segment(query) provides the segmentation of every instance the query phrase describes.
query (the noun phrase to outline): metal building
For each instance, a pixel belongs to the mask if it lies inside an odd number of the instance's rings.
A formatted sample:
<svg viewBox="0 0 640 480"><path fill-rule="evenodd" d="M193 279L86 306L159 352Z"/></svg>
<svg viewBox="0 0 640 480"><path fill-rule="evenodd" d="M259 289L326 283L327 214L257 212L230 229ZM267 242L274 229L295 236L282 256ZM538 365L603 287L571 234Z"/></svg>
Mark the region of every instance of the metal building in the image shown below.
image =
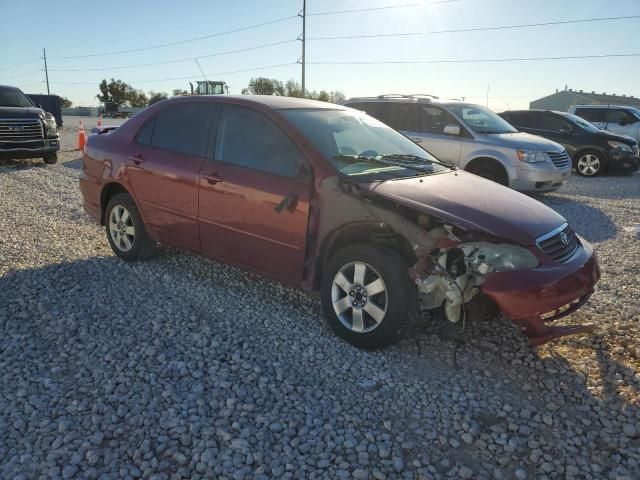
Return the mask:
<svg viewBox="0 0 640 480"><path fill-rule="evenodd" d="M529 109L537 109L563 111L568 111L571 106L578 105L623 105L636 107L640 107L640 99L632 96L602 93L590 92L579 90L567 89L566 86L564 90L558 90L553 94L530 102Z"/></svg>

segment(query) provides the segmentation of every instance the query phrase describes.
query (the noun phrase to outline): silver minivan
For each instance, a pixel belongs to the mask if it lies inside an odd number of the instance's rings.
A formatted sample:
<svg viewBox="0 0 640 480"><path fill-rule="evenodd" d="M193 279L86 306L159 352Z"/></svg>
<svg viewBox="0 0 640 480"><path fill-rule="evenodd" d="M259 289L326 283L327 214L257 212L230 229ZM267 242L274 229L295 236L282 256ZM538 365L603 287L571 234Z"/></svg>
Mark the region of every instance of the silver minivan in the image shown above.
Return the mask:
<svg viewBox="0 0 640 480"><path fill-rule="evenodd" d="M427 95L385 95L377 97L363 97L346 100L344 105L363 111L401 132L419 144L438 159L520 191L529 192L542 192L556 190L566 182L571 173L571 161L564 147L557 143L537 136L519 132L507 122L492 111L479 105L453 100L443 100Z"/></svg>
<svg viewBox="0 0 640 480"><path fill-rule="evenodd" d="M607 130L614 133L631 137L637 141L640 141L640 110L633 107L618 105L577 105L570 108L569 112L574 114L586 120L602 130Z"/></svg>

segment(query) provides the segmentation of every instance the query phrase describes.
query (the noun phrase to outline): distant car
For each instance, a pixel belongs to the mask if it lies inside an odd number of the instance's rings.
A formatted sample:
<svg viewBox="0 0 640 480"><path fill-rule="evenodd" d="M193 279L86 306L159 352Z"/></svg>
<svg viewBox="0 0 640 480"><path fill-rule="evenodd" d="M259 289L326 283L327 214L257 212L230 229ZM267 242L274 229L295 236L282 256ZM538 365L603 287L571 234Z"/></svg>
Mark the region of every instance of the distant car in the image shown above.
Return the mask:
<svg viewBox="0 0 640 480"><path fill-rule="evenodd" d="M634 107L618 105L577 105L570 108L568 112L578 116L586 120L597 127L618 134L633 137L636 141L640 141L640 110Z"/></svg>
<svg viewBox="0 0 640 480"><path fill-rule="evenodd" d="M585 329L555 328L548 323L573 312L589 299L600 274L591 246L570 228L564 218L538 201L497 184L443 164L401 134L362 112L332 104L282 96L179 96L156 103L112 131L88 136L79 183L86 211L105 228L106 237L116 255L129 262L150 257L157 241L195 251L307 290L319 291L326 319L336 334L359 347L374 348L389 344L414 313L419 295L429 308L442 308L450 321L465 321L465 304L476 296L494 303L526 332L533 344Z"/></svg>
<svg viewBox="0 0 640 480"><path fill-rule="evenodd" d="M629 174L638 170L640 153L637 141L630 137L615 134L611 132L602 130L576 115L564 112L540 110L523 110L521 111L507 111L499 114L506 120L520 131L541 136L554 141L563 145L571 155L573 166L577 173L583 176L591 177L608 172L617 172L625 174Z"/></svg>
<svg viewBox="0 0 640 480"><path fill-rule="evenodd" d="M441 100L436 97L420 95L385 95L377 97L351 98L344 105L364 111L409 137L438 159L522 192L543 192L556 190L566 182L570 175L571 168L569 156L561 145L539 137L519 132L491 110L482 106L453 100Z"/></svg>
<svg viewBox="0 0 640 480"><path fill-rule="evenodd" d="M48 164L57 163L57 153L60 147L59 138L56 121L52 114L45 111L36 105L19 89L15 87L0 85L0 158L7 159L41 158Z"/></svg>

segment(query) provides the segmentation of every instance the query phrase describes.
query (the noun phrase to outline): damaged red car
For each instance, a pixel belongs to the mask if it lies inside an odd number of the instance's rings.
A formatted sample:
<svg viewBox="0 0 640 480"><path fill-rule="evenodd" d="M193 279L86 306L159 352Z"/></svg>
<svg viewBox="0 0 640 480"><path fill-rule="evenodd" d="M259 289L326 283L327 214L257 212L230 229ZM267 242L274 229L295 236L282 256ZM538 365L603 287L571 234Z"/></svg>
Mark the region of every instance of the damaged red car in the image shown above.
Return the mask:
<svg viewBox="0 0 640 480"><path fill-rule="evenodd" d="M440 309L452 323L464 320L469 303L479 299L494 305L507 317L521 326L533 345L559 336L586 330L587 326L556 328L551 322L575 311L588 300L601 274L591 246L574 232L563 217L536 200L495 183L445 165L398 132L363 113L345 107L301 99L265 96L186 96L158 102L114 130L89 136L85 149L80 184L86 211L105 227L106 237L116 255L129 262L151 256L158 242L188 249L310 291L319 291L326 320L336 334L358 347L377 348L390 344L415 313L419 301L429 308Z"/></svg>

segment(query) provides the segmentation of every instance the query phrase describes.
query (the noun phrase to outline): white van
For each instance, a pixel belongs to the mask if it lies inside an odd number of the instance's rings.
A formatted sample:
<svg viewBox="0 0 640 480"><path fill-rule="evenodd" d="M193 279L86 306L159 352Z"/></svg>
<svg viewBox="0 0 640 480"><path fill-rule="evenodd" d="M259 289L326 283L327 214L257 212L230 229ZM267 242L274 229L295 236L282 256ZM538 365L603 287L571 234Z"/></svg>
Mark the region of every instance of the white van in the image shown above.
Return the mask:
<svg viewBox="0 0 640 480"><path fill-rule="evenodd" d="M640 141L640 110L634 107L615 105L577 105L570 108L569 113L572 113L586 120L601 129L610 131L614 133L631 137L637 141Z"/></svg>

